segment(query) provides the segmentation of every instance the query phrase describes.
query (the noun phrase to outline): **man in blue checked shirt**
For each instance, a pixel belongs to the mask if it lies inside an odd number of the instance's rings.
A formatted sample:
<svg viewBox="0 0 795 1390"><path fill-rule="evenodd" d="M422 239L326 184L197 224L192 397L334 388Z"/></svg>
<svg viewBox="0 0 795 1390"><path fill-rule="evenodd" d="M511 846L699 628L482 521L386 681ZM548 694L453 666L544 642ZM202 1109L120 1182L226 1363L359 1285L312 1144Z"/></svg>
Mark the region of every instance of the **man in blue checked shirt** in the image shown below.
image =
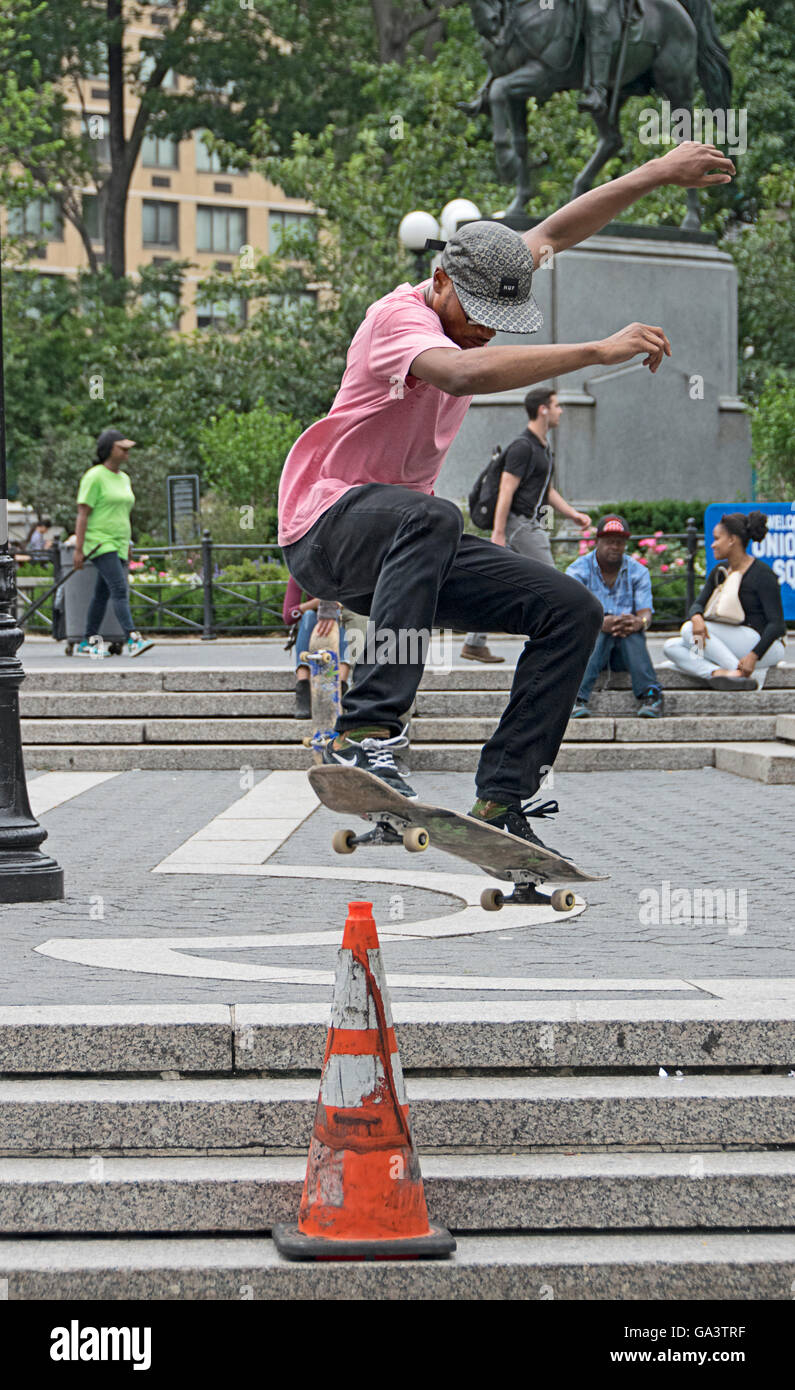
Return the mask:
<svg viewBox="0 0 795 1390"><path fill-rule="evenodd" d="M571 718L590 717L588 702L597 676L608 664L612 670L629 670L633 692L639 703L638 714L645 717L659 718L663 711L663 699L646 643L645 633L650 625L653 609L651 579L645 566L625 553L630 531L623 517L613 514L603 517L598 526L595 550L574 560L565 572L581 581L600 601L604 610L604 619L581 684Z"/></svg>

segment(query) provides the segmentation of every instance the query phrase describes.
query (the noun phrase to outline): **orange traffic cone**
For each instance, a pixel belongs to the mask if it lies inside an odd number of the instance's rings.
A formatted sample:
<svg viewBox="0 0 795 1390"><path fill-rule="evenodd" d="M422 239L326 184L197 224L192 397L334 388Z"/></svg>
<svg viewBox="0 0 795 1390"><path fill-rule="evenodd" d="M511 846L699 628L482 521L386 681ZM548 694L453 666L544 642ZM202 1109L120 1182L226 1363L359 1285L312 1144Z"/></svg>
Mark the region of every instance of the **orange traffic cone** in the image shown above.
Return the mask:
<svg viewBox="0 0 795 1390"><path fill-rule="evenodd" d="M409 1113L371 903L354 902L350 904L337 969L332 1013L298 1224L274 1226L273 1238L279 1252L292 1259L395 1259L448 1256L457 1246L449 1231L429 1224L420 1167L410 1128Z"/></svg>

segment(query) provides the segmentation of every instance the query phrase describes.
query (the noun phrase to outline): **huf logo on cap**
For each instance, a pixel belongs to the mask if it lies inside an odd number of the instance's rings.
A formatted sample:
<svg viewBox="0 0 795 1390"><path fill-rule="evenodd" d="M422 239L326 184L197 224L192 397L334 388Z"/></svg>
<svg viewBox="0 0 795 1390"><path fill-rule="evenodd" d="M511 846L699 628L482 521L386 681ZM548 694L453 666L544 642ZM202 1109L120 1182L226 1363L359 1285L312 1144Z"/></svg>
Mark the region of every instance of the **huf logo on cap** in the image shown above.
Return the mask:
<svg viewBox="0 0 795 1390"><path fill-rule="evenodd" d="M518 292L518 278L509 276L502 276L500 282L498 294L500 299L516 299Z"/></svg>

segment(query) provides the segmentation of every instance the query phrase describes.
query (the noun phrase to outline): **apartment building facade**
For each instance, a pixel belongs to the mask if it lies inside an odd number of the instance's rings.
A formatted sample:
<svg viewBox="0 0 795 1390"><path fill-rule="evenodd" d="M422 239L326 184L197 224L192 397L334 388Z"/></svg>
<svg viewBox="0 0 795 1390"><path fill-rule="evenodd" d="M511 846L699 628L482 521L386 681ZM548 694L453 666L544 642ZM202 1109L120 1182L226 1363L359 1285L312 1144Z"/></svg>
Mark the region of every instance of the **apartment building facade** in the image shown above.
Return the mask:
<svg viewBox="0 0 795 1390"><path fill-rule="evenodd" d="M214 304L196 302L196 288L211 272L231 271L239 257L278 252L283 228L297 224L314 225L313 207L305 200L286 198L282 191L257 173L224 168L217 153L211 153L200 130L179 141L151 135L145 137L131 180L126 212L126 266L130 276L142 265L186 259L193 263L185 278L182 302L174 307L170 325L184 331L212 326L233 329L245 320L246 304L234 298ZM25 208L8 212L7 230L33 239L27 265L47 275L73 275L90 263L78 230L62 214L56 198L36 198ZM99 177L109 165L109 90L103 73L82 82L80 91L69 92L67 104L79 129L81 122ZM169 7L144 9L138 21L125 29L129 63L137 60L141 37L155 35L169 18ZM98 259L102 256L101 217L96 185L87 185L82 193L84 218ZM125 89L125 133L131 132L139 100L131 86ZM165 82L172 91L188 90L188 80L170 71Z"/></svg>

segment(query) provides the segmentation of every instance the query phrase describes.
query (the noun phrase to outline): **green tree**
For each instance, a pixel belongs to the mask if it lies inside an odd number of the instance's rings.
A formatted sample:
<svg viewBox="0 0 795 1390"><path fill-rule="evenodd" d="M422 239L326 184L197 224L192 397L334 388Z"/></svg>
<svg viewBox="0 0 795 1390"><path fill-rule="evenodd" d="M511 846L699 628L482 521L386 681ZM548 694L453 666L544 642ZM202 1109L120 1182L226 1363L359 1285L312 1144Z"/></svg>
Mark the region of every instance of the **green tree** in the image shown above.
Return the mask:
<svg viewBox="0 0 795 1390"><path fill-rule="evenodd" d="M275 504L279 478L285 457L301 431L300 423L288 414L274 413L260 399L251 411L242 414L228 408L223 411L199 432L199 445L204 464L204 482L238 508Z"/></svg>

